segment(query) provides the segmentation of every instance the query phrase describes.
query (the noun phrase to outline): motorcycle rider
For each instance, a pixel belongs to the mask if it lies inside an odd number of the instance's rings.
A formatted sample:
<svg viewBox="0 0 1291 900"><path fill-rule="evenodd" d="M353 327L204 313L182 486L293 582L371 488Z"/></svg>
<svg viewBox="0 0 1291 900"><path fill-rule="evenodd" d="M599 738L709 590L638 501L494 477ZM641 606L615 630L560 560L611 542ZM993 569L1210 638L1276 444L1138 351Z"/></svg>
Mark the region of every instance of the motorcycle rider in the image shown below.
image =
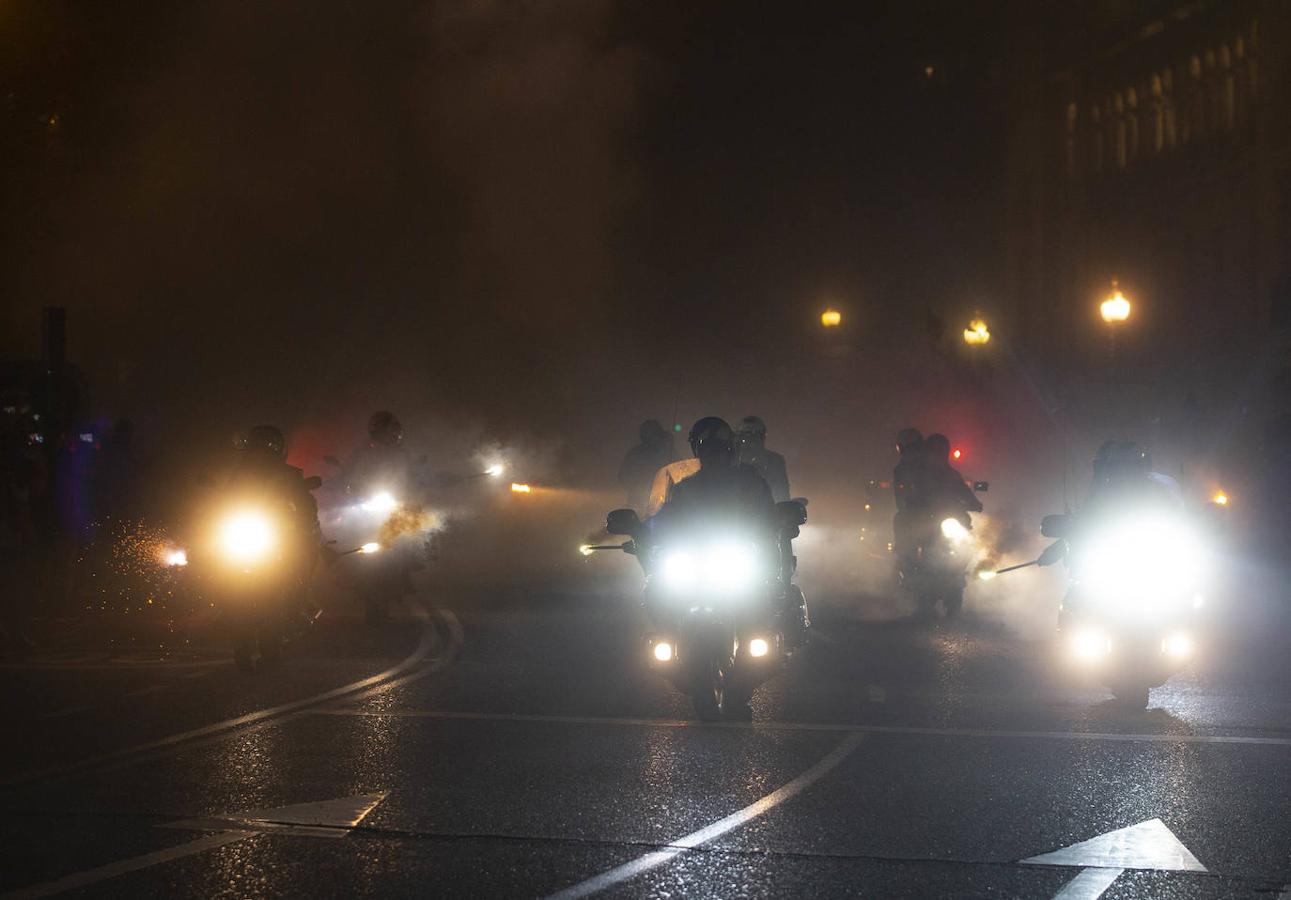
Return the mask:
<svg viewBox="0 0 1291 900"><path fill-rule="evenodd" d="M698 420L690 431L688 440L694 456L700 461L700 471L676 484L669 499L650 521L653 527L670 526L673 522L700 516L707 518L717 517L737 520L769 533L776 528L775 504L769 485L752 467L739 462L733 429L722 418L709 416Z"/></svg>
<svg viewBox="0 0 1291 900"><path fill-rule="evenodd" d="M950 463L951 446L947 437L939 432L927 437L923 443L922 466L908 502L917 509L924 510L939 522L943 516L956 516L967 526L967 513L981 512L984 508L963 477Z"/></svg>
<svg viewBox="0 0 1291 900"><path fill-rule="evenodd" d="M403 444L404 432L400 421L392 412L381 410L370 415L367 429L368 439L352 454L343 467L347 489L362 496L371 491L382 490L390 492L392 496L404 500L411 485L411 464Z"/></svg>
<svg viewBox="0 0 1291 900"><path fill-rule="evenodd" d="M313 620L316 609L310 607L307 596L308 584L314 568L324 550L317 502L300 468L287 464L287 445L282 431L274 425L256 425L238 443L239 459L227 485L233 491L249 490L268 498L283 515L291 531L291 556L289 564L292 568L290 605L304 623Z"/></svg>
<svg viewBox="0 0 1291 900"><path fill-rule="evenodd" d="M651 419L642 423L639 428L640 443L629 450L622 461L617 478L619 484L626 492L628 506L640 512L646 508L655 476L658 471L674 461L672 437L657 420Z"/></svg>
<svg viewBox="0 0 1291 900"><path fill-rule="evenodd" d="M1130 440L1107 440L1098 450L1093 461L1093 477L1089 491L1077 514L1082 522L1094 522L1125 509L1153 510L1177 514L1182 508L1182 494L1177 482L1169 476L1152 471L1152 456L1142 445ZM1038 561L1039 566L1050 566L1067 557L1068 539L1059 539L1044 550Z"/></svg>
<svg viewBox="0 0 1291 900"><path fill-rule="evenodd" d="M648 523L652 533L714 520L737 523L776 543L781 553L783 579L786 585L785 604L786 640L791 647L803 643L809 623L803 594L790 584L794 563L791 547L792 533L784 535L769 485L751 466L739 462L734 431L722 418L709 416L698 420L689 433L689 443L701 466L698 472L676 484L669 499Z"/></svg>
<svg viewBox="0 0 1291 900"><path fill-rule="evenodd" d="M743 418L737 430L738 459L741 464L749 465L760 474L770 487L773 499L778 502L790 499L790 492L786 462L782 455L768 449L765 444L767 431L766 425L763 419L755 415L748 415Z"/></svg>
<svg viewBox="0 0 1291 900"><path fill-rule="evenodd" d="M411 462L403 445L404 430L400 420L391 412L381 409L370 416L367 429L367 439L351 456L343 467L346 490L354 499L365 501L379 492L386 492L400 504L408 504L414 487ZM411 575L415 565L406 548L384 548L379 556L356 571L357 589L364 606L367 621L372 625L389 617L389 604L411 591Z"/></svg>

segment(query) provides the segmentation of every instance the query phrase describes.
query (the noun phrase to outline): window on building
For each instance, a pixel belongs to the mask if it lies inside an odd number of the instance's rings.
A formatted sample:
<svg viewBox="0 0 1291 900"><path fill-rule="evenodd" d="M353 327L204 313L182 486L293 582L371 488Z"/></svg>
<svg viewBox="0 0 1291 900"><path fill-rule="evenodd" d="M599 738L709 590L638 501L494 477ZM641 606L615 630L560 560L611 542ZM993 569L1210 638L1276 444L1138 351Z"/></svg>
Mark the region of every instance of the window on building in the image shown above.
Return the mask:
<svg viewBox="0 0 1291 900"><path fill-rule="evenodd" d="M1230 131L1234 126L1236 119L1236 83L1232 67L1231 54L1228 45L1223 45L1219 51L1218 58L1220 85L1220 107L1222 127Z"/></svg>
<svg viewBox="0 0 1291 900"><path fill-rule="evenodd" d="M1194 54L1188 62L1188 77L1186 82L1187 114L1184 119L1182 138L1185 143L1201 136L1204 131L1205 106L1203 94L1201 58Z"/></svg>
<svg viewBox="0 0 1291 900"><path fill-rule="evenodd" d="M1176 113L1173 72L1169 69L1165 69L1161 74L1163 94L1163 101L1162 105L1165 141L1166 148L1173 148L1176 144L1177 136Z"/></svg>
<svg viewBox="0 0 1291 900"><path fill-rule="evenodd" d="M1114 165L1118 168L1125 168L1127 161L1127 134L1125 100L1122 93L1118 92L1113 96L1112 107L1113 147L1112 151Z"/></svg>
<svg viewBox="0 0 1291 900"><path fill-rule="evenodd" d="M1132 161L1138 158L1139 149L1140 123L1139 119L1140 113L1137 88L1131 87L1126 91L1126 109L1125 114L1127 150L1127 160Z"/></svg>
<svg viewBox="0 0 1291 900"><path fill-rule="evenodd" d="M1163 80L1159 74L1152 74L1150 82L1151 106L1151 113L1150 145L1152 153L1159 153L1163 151L1165 144L1165 120Z"/></svg>
<svg viewBox="0 0 1291 900"><path fill-rule="evenodd" d="M1095 174L1101 174L1104 166L1104 140L1102 116L1100 107L1095 104L1090 109L1089 145L1090 149L1090 165Z"/></svg>
<svg viewBox="0 0 1291 900"><path fill-rule="evenodd" d="M1066 174L1069 179L1073 179L1077 176L1078 162L1078 107L1075 102L1071 102L1066 105L1065 116L1065 134L1064 141Z"/></svg>

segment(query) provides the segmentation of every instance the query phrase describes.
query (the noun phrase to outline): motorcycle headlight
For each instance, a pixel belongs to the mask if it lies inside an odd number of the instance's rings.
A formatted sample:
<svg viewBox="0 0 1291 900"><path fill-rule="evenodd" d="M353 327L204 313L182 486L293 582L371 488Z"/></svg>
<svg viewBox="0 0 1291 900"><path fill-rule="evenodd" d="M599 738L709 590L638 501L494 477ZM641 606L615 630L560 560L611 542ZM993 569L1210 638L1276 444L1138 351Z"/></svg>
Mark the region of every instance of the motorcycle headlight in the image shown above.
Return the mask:
<svg viewBox="0 0 1291 900"><path fill-rule="evenodd" d="M1073 654L1080 662L1093 663L1100 661L1111 652L1111 642L1107 635L1095 629L1085 628L1077 631L1071 636L1070 647Z"/></svg>
<svg viewBox="0 0 1291 900"><path fill-rule="evenodd" d="M394 496L388 491L379 491L359 505L365 511L381 514L385 514L393 511L397 507L398 502Z"/></svg>
<svg viewBox="0 0 1291 900"><path fill-rule="evenodd" d="M961 543L969 536L969 532L961 522L954 518L948 518L941 521L940 528L943 536L955 544Z"/></svg>
<svg viewBox="0 0 1291 900"><path fill-rule="evenodd" d="M230 515L220 524L218 535L220 548L231 561L243 564L257 562L269 554L277 544L276 530L267 516L255 511L244 511Z"/></svg>
<svg viewBox="0 0 1291 900"><path fill-rule="evenodd" d="M747 588L756 581L758 571L756 555L751 547L733 542L713 545L700 552L681 550L670 552L663 558L662 573L666 585L675 589L703 589L718 592L734 592Z"/></svg>
<svg viewBox="0 0 1291 900"><path fill-rule="evenodd" d="M1206 547L1194 532L1177 522L1148 520L1113 529L1096 537L1083 554L1080 580L1104 596L1125 604L1134 611L1150 614L1191 600L1201 586L1205 568Z"/></svg>

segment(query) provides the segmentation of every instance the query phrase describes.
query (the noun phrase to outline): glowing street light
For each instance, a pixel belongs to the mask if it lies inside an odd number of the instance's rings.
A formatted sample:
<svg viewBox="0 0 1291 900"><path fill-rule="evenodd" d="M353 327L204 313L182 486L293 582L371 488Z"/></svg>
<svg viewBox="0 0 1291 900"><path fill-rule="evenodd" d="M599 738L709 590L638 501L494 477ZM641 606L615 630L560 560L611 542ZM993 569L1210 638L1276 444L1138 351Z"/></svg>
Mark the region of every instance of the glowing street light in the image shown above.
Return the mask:
<svg viewBox="0 0 1291 900"><path fill-rule="evenodd" d="M828 308L822 312L820 317L822 326L826 328L835 328L841 326L842 317L841 312L833 308Z"/></svg>
<svg viewBox="0 0 1291 900"><path fill-rule="evenodd" d="M963 339L965 343L971 346L979 346L987 344L991 339L991 334L987 322L981 318L974 318L963 331Z"/></svg>
<svg viewBox="0 0 1291 900"><path fill-rule="evenodd" d="M1107 325L1115 325L1126 321L1130 316L1132 309L1131 303L1124 295L1113 281L1111 294L1100 303L1099 311L1102 318Z"/></svg>

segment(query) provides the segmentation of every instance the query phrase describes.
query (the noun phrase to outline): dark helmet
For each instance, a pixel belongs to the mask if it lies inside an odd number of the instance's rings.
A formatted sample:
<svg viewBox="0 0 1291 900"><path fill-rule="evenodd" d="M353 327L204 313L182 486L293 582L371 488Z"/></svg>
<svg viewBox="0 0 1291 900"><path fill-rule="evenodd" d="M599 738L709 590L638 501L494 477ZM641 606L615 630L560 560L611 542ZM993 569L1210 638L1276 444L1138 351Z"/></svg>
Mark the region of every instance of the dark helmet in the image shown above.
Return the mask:
<svg viewBox="0 0 1291 900"><path fill-rule="evenodd" d="M951 449L949 440L945 435L938 433L934 433L926 438L923 443L924 448L930 458L936 460L945 461L949 461Z"/></svg>
<svg viewBox="0 0 1291 900"><path fill-rule="evenodd" d="M285 437L280 429L271 425L255 425L247 433L238 443L238 449L244 452L285 460L287 453Z"/></svg>
<svg viewBox="0 0 1291 900"><path fill-rule="evenodd" d="M767 430L764 420L756 415L748 415L741 420L737 433L742 442L749 442L760 443L765 441Z"/></svg>
<svg viewBox="0 0 1291 900"><path fill-rule="evenodd" d="M912 427L908 427L900 430L896 437L896 445L899 452L904 453L909 452L923 443L923 437L920 431Z"/></svg>
<svg viewBox="0 0 1291 900"><path fill-rule="evenodd" d="M734 434L728 423L719 417L710 416L698 420L691 429L689 436L689 443L695 457L700 458L720 456L733 457L735 449Z"/></svg>
<svg viewBox="0 0 1291 900"><path fill-rule="evenodd" d="M641 442L646 444L662 442L668 439L670 436L659 421L651 419L642 422L639 428L639 435Z"/></svg>
<svg viewBox="0 0 1291 900"><path fill-rule="evenodd" d="M1151 472L1152 462L1150 453L1142 446L1136 442L1127 440L1108 440L1100 447L1093 461L1094 476L1097 480L1104 481L1145 476Z"/></svg>
<svg viewBox="0 0 1291 900"><path fill-rule="evenodd" d="M402 443L403 435L403 429L401 423L391 412L382 410L375 413L370 417L368 424L368 432L374 443L390 446L397 446Z"/></svg>

